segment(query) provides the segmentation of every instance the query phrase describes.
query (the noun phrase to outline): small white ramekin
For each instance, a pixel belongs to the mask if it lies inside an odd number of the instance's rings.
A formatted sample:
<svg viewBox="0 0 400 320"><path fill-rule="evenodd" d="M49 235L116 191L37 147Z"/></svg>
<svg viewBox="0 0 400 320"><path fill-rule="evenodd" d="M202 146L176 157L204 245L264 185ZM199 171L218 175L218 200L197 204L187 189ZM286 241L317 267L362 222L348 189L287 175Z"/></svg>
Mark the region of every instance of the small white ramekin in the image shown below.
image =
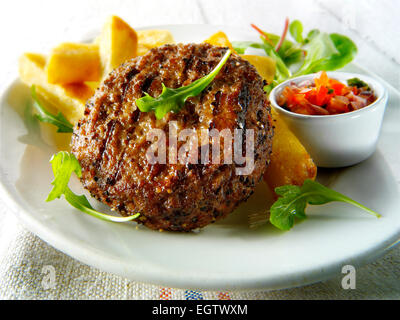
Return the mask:
<svg viewBox="0 0 400 320"><path fill-rule="evenodd" d="M377 98L375 102L368 106L359 110L347 113L336 115L329 115L315 116L298 114L284 109L278 105L277 98L281 93L284 88L292 83L299 83L305 80L314 79L316 74L302 76L288 80L280 84L271 92L270 97L271 104L287 124L292 131L300 140L310 154L317 166L322 167L344 167L353 165L361 162L367 159L375 152L381 128L383 118L388 98L387 91L383 85L369 76L359 74L340 72L328 72L328 77L333 78L347 84L347 80L356 77L368 83L371 88L374 92Z"/></svg>

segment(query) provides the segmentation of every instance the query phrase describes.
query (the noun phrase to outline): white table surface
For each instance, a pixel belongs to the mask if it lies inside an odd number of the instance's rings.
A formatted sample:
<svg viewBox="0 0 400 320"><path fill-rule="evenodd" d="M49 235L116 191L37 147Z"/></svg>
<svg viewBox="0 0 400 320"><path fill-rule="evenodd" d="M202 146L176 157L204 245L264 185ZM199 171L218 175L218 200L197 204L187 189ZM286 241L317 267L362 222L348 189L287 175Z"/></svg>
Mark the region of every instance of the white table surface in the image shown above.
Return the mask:
<svg viewBox="0 0 400 320"><path fill-rule="evenodd" d="M314 28L348 35L355 41L359 49L356 62L383 78L396 89L400 90L400 54L399 27L400 2L396 0L291 0L172 0L168 1L142 0L77 0L59 1L43 0L29 1L0 1L0 26L2 43L0 55L0 88L2 92L10 80L17 77L17 59L24 51L45 52L61 41L79 41L84 34L100 28L110 14L119 15L134 27L165 24L201 23L238 26L249 29L249 23L254 23L266 30L277 33L281 32L285 17L302 20L306 31ZM0 198L0 298L28 299L91 299L95 298L138 299L158 298L163 289L157 286L130 281L86 266L56 250L25 229L6 208ZM330 280L301 288L271 292L238 292L226 294L231 298L270 299L342 299L375 298L381 299L400 298L400 248L398 247L376 262L357 270L357 290L342 290L341 285L342 274ZM41 269L45 265L64 266L57 276L58 288L51 290L43 290ZM172 290L171 297L176 299L185 298L185 290ZM203 298L218 298L222 294L218 292L202 292Z"/></svg>

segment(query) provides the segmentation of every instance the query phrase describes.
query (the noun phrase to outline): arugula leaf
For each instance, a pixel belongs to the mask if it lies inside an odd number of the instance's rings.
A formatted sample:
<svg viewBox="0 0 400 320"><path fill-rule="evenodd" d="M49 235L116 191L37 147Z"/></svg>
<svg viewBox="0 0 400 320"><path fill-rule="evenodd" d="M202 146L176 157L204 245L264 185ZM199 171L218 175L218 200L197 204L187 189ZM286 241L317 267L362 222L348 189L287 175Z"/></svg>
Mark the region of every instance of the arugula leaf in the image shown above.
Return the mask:
<svg viewBox="0 0 400 320"><path fill-rule="evenodd" d="M289 26L289 32L295 42L289 40L285 37L286 33L287 21L284 32L282 37L274 34L268 33L253 25L252 26L260 35L262 43L258 44L253 42L234 42L233 44L238 53L244 53L247 48L251 47L264 49L265 53L276 61L276 69L275 82L269 85L265 90L268 91L278 84L290 78L306 74L315 73L323 70L330 71L342 68L347 64L352 61L357 53L357 47L348 37L334 33L333 34L323 33L316 29L311 30L304 39L303 34L303 25L299 20L295 20Z"/></svg>
<svg viewBox="0 0 400 320"><path fill-rule="evenodd" d="M42 104L38 98L36 93L36 89L34 85L31 88L31 94L33 101L33 105L37 111L36 118L42 122L50 123L58 127L57 132L62 133L73 133L73 125L65 118L60 111L56 116L47 111Z"/></svg>
<svg viewBox="0 0 400 320"><path fill-rule="evenodd" d="M305 47L307 54L302 66L295 74L295 76L319 72L323 70L330 71L342 68L347 64L352 61L357 53L357 46L347 37L342 35L336 34L319 33L319 34L313 36L310 41Z"/></svg>
<svg viewBox="0 0 400 320"><path fill-rule="evenodd" d="M289 67L302 61L304 57L304 51L296 46L294 45L291 47L286 49L284 52L280 53L281 57L282 55L282 60L283 60L287 67ZM286 47L282 46L281 50Z"/></svg>
<svg viewBox="0 0 400 320"><path fill-rule="evenodd" d="M251 41L233 41L231 42L232 46L237 53L238 54L245 54L245 51L253 44L257 44Z"/></svg>
<svg viewBox="0 0 400 320"><path fill-rule="evenodd" d="M139 213L132 216L124 217L119 217L106 214L94 210L84 195L78 196L72 192L68 187L65 193L65 199L74 207L79 210L96 218L109 222L113 222L120 223L132 221L138 218L140 215Z"/></svg>
<svg viewBox="0 0 400 320"><path fill-rule="evenodd" d="M106 214L94 210L87 199L84 195L79 196L75 194L69 189L68 184L72 173L75 172L79 179L82 175L82 172L80 164L73 154L63 151L53 155L50 161L55 178L52 183L53 187L46 201L52 201L64 195L66 200L75 208L87 214L106 221L117 222L126 222L134 220L139 217L139 214L127 217L119 217Z"/></svg>
<svg viewBox="0 0 400 320"><path fill-rule="evenodd" d="M269 42L264 39L262 39L263 43L263 48L267 55L273 58L276 62L276 72L275 77L278 82L279 83L284 81L288 78L291 77L291 72L277 52L276 52L274 48Z"/></svg>
<svg viewBox="0 0 400 320"><path fill-rule="evenodd" d="M303 43L304 40L302 35L303 31L303 27L302 23L298 20L294 20L290 25L289 27L289 31L292 37L299 43Z"/></svg>
<svg viewBox="0 0 400 320"><path fill-rule="evenodd" d="M68 187L68 183L71 175L74 171L80 179L82 174L80 165L78 161L74 156L74 155L64 151L62 151L52 157L50 161L52 165L53 173L55 178L51 184L53 185L53 188L45 201L52 201L56 199L61 197L65 192Z"/></svg>
<svg viewBox="0 0 400 320"><path fill-rule="evenodd" d="M280 197L270 208L270 223L282 230L289 230L293 227L295 218L302 219L306 218L305 210L308 204L313 205L320 205L335 201L343 202L351 204L366 211L380 219L381 215L346 196L322 185L317 182L310 180L306 180L302 187L292 185L288 185L276 188L275 191Z"/></svg>
<svg viewBox="0 0 400 320"><path fill-rule="evenodd" d="M175 89L168 88L162 83L162 94L156 98L151 97L149 94L145 93L145 96L135 101L140 111L145 112L154 111L157 119L161 119L169 112L179 112L188 98L199 95L214 79L218 74L229 58L232 50L228 49L224 56L215 68L207 75L186 86Z"/></svg>
<svg viewBox="0 0 400 320"><path fill-rule="evenodd" d="M262 44L251 41L234 41L231 43L235 51L239 54L244 54L247 49L251 47L254 48L259 49L263 49L263 48Z"/></svg>

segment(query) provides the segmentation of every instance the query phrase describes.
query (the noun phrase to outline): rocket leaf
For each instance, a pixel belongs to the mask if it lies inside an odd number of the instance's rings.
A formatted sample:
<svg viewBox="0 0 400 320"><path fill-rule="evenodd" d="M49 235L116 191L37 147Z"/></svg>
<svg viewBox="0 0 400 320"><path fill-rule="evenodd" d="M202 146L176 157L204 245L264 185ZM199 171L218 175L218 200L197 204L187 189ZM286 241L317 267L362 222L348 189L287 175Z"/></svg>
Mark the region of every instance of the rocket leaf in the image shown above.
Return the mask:
<svg viewBox="0 0 400 320"><path fill-rule="evenodd" d="M34 103L32 104L38 113L35 115L38 120L55 125L58 129L57 132L62 133L73 133L73 126L64 116L60 111L57 115L51 114L48 110L47 111L39 100L36 93L36 87L32 85L31 90L31 95Z"/></svg>
<svg viewBox="0 0 400 320"><path fill-rule="evenodd" d="M157 119L161 119L169 112L179 112L188 98L199 95L213 81L229 58L231 54L231 50L228 49L224 56L215 68L207 75L197 80L186 86L175 89L168 88L162 83L162 94L155 98L146 93L145 96L136 100L136 104L140 111L145 112L154 111Z"/></svg>
<svg viewBox="0 0 400 320"><path fill-rule="evenodd" d="M270 208L270 223L282 230L289 230L293 227L295 218L302 219L306 218L305 210L308 204L313 205L322 205L331 202L336 201L348 203L362 209L378 218L382 217L379 214L372 210L346 196L322 185L317 182L307 179L301 187L292 185L288 185L276 188L275 191L280 197Z"/></svg>
<svg viewBox="0 0 400 320"><path fill-rule="evenodd" d="M52 201L64 195L66 200L70 205L83 212L99 219L111 222L126 222L134 220L139 217L139 214L127 217L119 217L106 214L94 210L87 199L84 195L78 196L69 189L68 183L73 172L80 178L82 175L82 170L80 164L73 154L63 151L62 151L54 155L50 160L55 178L52 183L53 187L46 201Z"/></svg>

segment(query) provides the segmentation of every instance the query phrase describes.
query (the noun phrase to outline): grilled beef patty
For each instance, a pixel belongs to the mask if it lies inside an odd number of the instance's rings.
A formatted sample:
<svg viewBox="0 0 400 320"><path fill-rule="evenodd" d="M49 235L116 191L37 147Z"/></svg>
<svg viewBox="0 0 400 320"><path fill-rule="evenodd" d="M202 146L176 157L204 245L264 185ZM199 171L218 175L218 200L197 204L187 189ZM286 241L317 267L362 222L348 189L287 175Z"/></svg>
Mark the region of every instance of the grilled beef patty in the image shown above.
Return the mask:
<svg viewBox="0 0 400 320"><path fill-rule="evenodd" d="M205 226L226 216L253 193L255 186L261 179L268 164L271 150L272 128L269 103L263 89L265 84L255 68L236 54L232 54L214 81L198 96L189 98L179 113L170 112L161 120L157 120L153 112L140 112L135 104L135 99L143 97L145 92L156 98L161 94L163 82L168 88L176 88L187 85L211 72L228 49L207 44L166 45L153 49L143 56L129 60L111 73L87 104L84 116L75 127L72 140L72 151L82 166L82 184L96 198L124 215L141 214L138 221L150 228L174 231L188 231ZM246 176L236 175L237 164L185 164L171 164L167 153L167 164L150 164L145 155L152 142L147 141L146 136L150 129L158 128L164 130L168 144L169 123L175 120L177 129L231 129L254 129L254 171ZM178 142L178 149L184 142ZM221 153L224 144L221 140Z"/></svg>

